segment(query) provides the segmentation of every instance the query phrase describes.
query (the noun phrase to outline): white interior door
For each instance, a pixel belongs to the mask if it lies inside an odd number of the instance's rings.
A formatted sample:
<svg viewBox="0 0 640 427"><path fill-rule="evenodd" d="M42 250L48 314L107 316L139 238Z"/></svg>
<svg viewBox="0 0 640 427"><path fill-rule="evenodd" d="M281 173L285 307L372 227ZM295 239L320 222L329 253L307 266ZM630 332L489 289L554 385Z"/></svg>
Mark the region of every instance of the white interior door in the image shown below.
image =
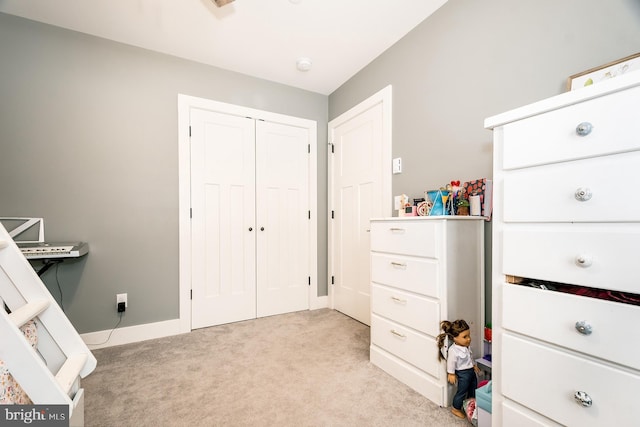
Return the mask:
<svg viewBox="0 0 640 427"><path fill-rule="evenodd" d="M255 211L255 127L253 119L194 109L191 116L191 159L192 247L192 328L196 328L256 318Z"/></svg>
<svg viewBox="0 0 640 427"><path fill-rule="evenodd" d="M309 129L264 121L257 121L256 126L256 135L257 211L256 215L257 235L257 316L260 317L301 310L309 308L310 262L309 163Z"/></svg>
<svg viewBox="0 0 640 427"><path fill-rule="evenodd" d="M390 91L389 87L329 123L330 142L334 145L330 157L331 171L330 175L331 207L333 217L330 228L330 254L331 298L333 308L368 325L370 324L370 218L385 217L391 214L390 170L391 166Z"/></svg>

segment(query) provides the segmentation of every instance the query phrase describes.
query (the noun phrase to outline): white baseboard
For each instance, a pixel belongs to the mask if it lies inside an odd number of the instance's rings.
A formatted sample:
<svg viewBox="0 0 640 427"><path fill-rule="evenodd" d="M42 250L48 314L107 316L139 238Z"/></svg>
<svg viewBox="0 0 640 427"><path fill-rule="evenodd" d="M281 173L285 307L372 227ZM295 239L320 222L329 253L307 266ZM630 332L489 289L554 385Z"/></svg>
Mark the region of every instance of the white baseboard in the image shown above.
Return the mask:
<svg viewBox="0 0 640 427"><path fill-rule="evenodd" d="M184 332L180 327L180 319L175 319L166 321L120 328L113 330L99 331L80 335L87 346L92 350L131 343L180 334Z"/></svg>
<svg viewBox="0 0 640 427"><path fill-rule="evenodd" d="M191 332L188 330L184 330L180 318L171 320L120 328L113 330L100 331L82 334L81 337L90 350L92 350L142 341ZM328 307L328 296L323 296L311 299L310 310L320 309Z"/></svg>

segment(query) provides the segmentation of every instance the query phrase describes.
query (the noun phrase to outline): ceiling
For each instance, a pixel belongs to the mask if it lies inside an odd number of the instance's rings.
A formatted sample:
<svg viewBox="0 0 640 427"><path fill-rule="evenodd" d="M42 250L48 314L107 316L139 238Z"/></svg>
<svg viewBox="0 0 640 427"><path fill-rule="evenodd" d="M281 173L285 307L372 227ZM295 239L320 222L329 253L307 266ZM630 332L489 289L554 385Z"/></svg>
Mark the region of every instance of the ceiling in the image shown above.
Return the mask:
<svg viewBox="0 0 640 427"><path fill-rule="evenodd" d="M0 0L0 12L11 14L65 28L215 66L229 70L327 95L336 89L444 4L447 0L237 0L219 8L210 0ZM299 57L309 57L313 65L309 71L297 71L296 62Z"/></svg>

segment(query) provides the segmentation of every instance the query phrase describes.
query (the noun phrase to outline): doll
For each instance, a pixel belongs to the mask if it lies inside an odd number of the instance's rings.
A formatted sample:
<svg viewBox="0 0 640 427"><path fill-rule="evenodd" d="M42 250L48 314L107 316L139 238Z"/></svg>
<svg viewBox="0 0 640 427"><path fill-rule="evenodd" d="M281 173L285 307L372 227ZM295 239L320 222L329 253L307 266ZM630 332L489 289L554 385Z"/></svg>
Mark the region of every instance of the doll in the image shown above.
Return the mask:
<svg viewBox="0 0 640 427"><path fill-rule="evenodd" d="M438 360L447 359L447 379L450 384L457 384L457 389L452 401L452 413L459 418L466 418L462 406L465 398L475 397L475 391L477 387L477 379L476 374L479 373L479 369L475 363L473 357L472 352L469 346L471 342L470 328L465 320L460 319L452 322L448 321L442 321L439 326L443 332L437 338L437 344L439 349ZM453 341L452 345L449 341Z"/></svg>

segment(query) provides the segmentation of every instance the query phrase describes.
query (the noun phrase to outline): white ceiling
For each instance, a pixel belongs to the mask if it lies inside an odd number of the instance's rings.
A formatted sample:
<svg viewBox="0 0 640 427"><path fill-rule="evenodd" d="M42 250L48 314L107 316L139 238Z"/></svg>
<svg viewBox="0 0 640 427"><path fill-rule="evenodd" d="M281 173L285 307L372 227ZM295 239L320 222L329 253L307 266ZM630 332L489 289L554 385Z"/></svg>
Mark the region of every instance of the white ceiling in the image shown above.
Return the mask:
<svg viewBox="0 0 640 427"><path fill-rule="evenodd" d="M328 95L406 34L441 6L447 0L238 0L219 8L210 0L0 0L0 12L6 13L215 66L323 94ZM296 60L300 57L309 57L312 61L312 70L304 72L296 70Z"/></svg>

